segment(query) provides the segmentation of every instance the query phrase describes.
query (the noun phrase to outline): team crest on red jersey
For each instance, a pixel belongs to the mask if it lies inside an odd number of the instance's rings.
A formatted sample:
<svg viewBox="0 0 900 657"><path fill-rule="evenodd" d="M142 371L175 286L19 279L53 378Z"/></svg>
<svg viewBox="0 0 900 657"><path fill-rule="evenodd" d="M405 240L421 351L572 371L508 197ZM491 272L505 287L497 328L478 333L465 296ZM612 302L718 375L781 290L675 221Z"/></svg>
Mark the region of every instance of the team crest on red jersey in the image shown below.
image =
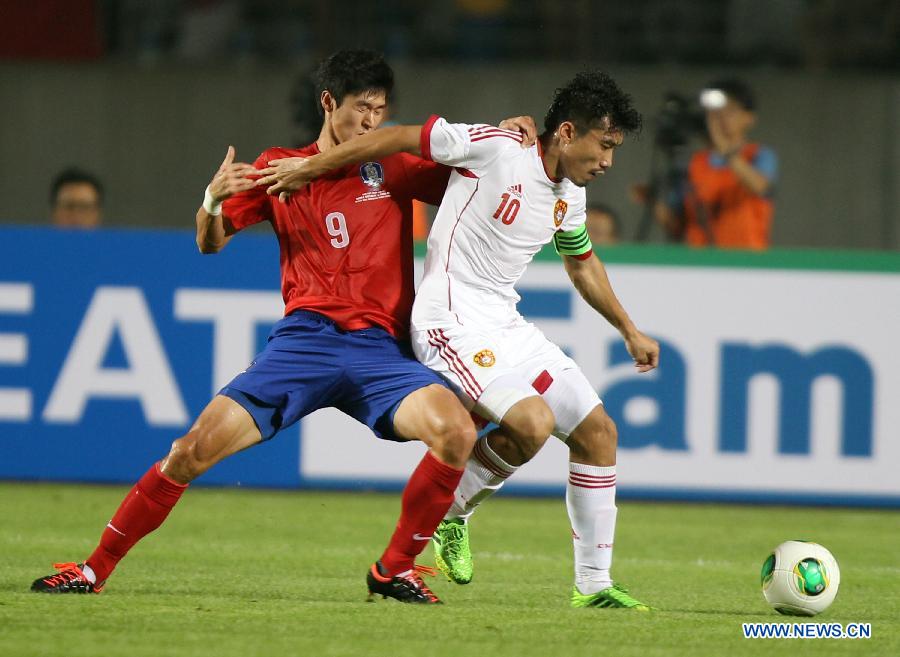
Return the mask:
<svg viewBox="0 0 900 657"><path fill-rule="evenodd" d="M365 162L360 167L360 175L364 184L373 189L379 189L384 182L384 173L382 165L377 162Z"/></svg>
<svg viewBox="0 0 900 657"><path fill-rule="evenodd" d="M568 206L567 202L561 199L558 199L554 207L553 214L554 223L555 227L559 227L562 223L566 214Z"/></svg>
<svg viewBox="0 0 900 657"><path fill-rule="evenodd" d="M494 353L488 349L483 349L474 355L474 362L481 367L487 368L493 366L496 361Z"/></svg>

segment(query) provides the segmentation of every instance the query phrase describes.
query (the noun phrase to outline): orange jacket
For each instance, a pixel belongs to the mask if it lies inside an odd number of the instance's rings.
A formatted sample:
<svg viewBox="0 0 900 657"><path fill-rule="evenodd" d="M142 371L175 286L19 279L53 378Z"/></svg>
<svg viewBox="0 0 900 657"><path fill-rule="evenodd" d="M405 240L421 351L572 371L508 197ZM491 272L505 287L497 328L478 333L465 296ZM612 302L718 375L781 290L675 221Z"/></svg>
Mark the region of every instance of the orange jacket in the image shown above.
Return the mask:
<svg viewBox="0 0 900 657"><path fill-rule="evenodd" d="M773 203L771 198L754 194L742 184L729 166L715 167L710 161L711 150L703 150L694 154L688 166L688 188L684 203L686 223L685 241L691 246L707 246L712 241L713 245L726 248L767 249L770 243L770 231L773 215ZM739 155L748 162L752 162L760 148L759 144L746 144Z"/></svg>

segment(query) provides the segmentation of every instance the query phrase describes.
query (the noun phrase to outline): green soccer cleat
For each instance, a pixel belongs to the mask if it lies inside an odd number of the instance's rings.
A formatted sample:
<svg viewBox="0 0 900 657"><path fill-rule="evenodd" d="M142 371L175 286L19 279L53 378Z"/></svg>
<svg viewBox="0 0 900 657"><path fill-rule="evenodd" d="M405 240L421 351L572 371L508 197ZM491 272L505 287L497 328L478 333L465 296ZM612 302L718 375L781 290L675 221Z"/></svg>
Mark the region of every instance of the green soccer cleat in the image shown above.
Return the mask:
<svg viewBox="0 0 900 657"><path fill-rule="evenodd" d="M442 520L434 532L432 539L435 557L435 563L438 568L450 581L462 585L467 584L471 581L473 574L473 563L469 543L468 525L461 519Z"/></svg>
<svg viewBox="0 0 900 657"><path fill-rule="evenodd" d="M612 586L596 593L587 595L580 593L577 586L572 589L571 606L577 608L593 607L598 608L618 608L631 609L637 611L650 611L652 608L630 596L624 586L614 583Z"/></svg>

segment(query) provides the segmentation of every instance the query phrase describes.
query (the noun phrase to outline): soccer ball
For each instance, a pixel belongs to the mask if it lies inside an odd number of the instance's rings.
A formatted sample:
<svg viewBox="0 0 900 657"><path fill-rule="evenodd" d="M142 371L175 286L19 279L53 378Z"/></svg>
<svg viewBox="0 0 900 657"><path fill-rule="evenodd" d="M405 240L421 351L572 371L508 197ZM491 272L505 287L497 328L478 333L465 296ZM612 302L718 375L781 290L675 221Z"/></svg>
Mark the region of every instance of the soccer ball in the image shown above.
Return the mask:
<svg viewBox="0 0 900 657"><path fill-rule="evenodd" d="M816 543L792 539L777 546L764 562L761 573L761 582L763 594L769 604L780 614L799 616L815 616L829 607L837 594L840 581L840 572L837 562L827 549Z"/></svg>

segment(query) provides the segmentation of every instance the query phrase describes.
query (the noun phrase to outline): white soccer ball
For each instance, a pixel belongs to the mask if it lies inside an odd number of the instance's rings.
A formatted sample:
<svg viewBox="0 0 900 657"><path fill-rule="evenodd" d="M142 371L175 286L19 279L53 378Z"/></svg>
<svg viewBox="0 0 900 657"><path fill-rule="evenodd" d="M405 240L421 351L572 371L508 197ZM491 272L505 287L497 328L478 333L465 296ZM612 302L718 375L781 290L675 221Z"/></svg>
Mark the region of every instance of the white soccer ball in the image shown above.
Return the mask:
<svg viewBox="0 0 900 657"><path fill-rule="evenodd" d="M800 616L815 616L829 607L837 594L840 581L840 572L837 562L829 551L819 544L798 540L791 540L778 545L764 562L761 573L762 590L767 602L780 614Z"/></svg>

